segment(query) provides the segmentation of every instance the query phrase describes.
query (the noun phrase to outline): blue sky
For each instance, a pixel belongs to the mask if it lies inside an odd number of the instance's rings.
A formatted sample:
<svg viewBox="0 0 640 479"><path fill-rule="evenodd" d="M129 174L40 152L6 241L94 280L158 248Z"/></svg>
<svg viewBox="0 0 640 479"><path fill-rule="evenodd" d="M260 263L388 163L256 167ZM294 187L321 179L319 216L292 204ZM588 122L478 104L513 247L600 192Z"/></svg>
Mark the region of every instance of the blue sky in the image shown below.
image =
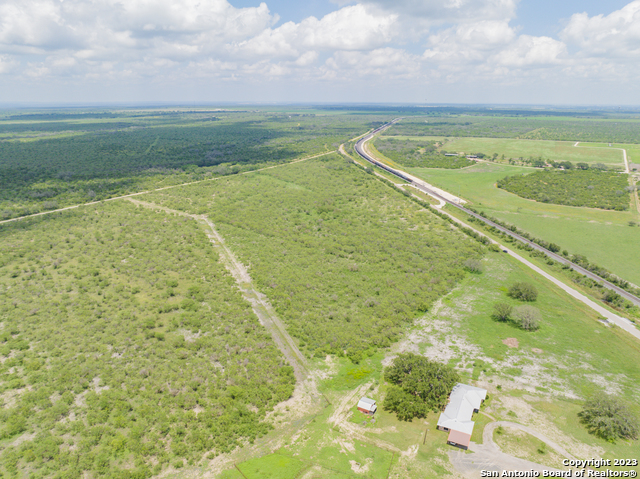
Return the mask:
<svg viewBox="0 0 640 479"><path fill-rule="evenodd" d="M286 0L91 0L0 0L0 102L98 103L103 102L205 102L228 101L251 102L395 102L418 103L505 103L583 105L640 105L640 90L637 86L640 69L640 1L433 0L312 0L303 2Z"/></svg>

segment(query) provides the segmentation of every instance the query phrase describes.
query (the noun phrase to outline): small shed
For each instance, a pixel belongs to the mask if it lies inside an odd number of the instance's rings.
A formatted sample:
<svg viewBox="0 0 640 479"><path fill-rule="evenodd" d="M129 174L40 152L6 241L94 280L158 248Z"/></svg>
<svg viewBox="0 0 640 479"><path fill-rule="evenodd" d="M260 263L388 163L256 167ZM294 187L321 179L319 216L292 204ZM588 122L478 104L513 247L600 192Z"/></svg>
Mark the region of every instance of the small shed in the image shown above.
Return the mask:
<svg viewBox="0 0 640 479"><path fill-rule="evenodd" d="M359 411L365 414L372 415L376 412L377 408L376 401L366 397L362 397L358 403L357 408Z"/></svg>

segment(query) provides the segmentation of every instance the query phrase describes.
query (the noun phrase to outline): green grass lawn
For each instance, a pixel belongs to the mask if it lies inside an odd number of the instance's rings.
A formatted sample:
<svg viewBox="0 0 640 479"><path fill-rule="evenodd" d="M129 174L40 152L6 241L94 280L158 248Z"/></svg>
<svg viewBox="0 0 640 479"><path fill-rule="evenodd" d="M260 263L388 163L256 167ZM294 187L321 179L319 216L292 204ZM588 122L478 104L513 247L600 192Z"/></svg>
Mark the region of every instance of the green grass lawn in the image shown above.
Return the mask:
<svg viewBox="0 0 640 479"><path fill-rule="evenodd" d="M239 465L238 468L247 479L294 479L299 476L300 472L309 467L309 465L302 461L291 457L279 454L272 454L262 457L249 460Z"/></svg>
<svg viewBox="0 0 640 479"><path fill-rule="evenodd" d="M499 433L496 429L493 436L494 441L503 452L510 454L516 457L562 470L566 470L562 463L564 457L537 438L525 432L505 426Z"/></svg>
<svg viewBox="0 0 640 479"><path fill-rule="evenodd" d="M459 194L473 206L492 216L517 226L535 236L557 244L571 253L584 255L593 262L636 284L640 284L640 270L632 259L640 241L640 227L629 227L629 221L639 222L638 211L617 212L540 203L522 198L501 189L495 188L495 182L503 177L533 171L529 168L484 163L462 170L411 169L410 172L437 186L457 195Z"/></svg>

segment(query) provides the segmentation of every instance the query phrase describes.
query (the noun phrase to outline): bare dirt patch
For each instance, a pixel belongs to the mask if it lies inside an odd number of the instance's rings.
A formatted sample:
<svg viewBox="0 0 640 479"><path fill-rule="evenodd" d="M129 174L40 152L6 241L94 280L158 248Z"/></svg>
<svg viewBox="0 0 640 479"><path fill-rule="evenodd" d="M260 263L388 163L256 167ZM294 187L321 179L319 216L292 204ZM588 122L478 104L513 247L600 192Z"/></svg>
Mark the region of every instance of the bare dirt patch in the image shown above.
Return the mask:
<svg viewBox="0 0 640 479"><path fill-rule="evenodd" d="M515 338L506 338L501 342L511 348L517 348L519 347L519 343L517 339Z"/></svg>
<svg viewBox="0 0 640 479"><path fill-rule="evenodd" d="M368 472L370 464L374 461L371 460L373 459L367 458L365 464L363 465L353 460L350 460L349 462L353 471L358 474L363 474L367 472Z"/></svg>
<svg viewBox="0 0 640 479"><path fill-rule="evenodd" d="M542 354L543 352L543 350L538 348L531 348L531 351L536 354Z"/></svg>

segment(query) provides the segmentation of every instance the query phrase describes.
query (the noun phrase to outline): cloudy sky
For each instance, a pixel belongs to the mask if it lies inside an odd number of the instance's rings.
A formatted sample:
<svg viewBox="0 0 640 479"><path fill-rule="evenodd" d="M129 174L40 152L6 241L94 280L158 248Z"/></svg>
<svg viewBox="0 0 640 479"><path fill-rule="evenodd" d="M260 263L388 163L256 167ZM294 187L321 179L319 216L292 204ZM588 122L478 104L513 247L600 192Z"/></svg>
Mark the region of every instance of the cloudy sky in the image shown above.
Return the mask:
<svg viewBox="0 0 640 479"><path fill-rule="evenodd" d="M616 105L640 105L640 0L630 2L614 0L313 0L133 0L0 0L0 103L27 102L75 103L92 102L338 102L481 103Z"/></svg>

